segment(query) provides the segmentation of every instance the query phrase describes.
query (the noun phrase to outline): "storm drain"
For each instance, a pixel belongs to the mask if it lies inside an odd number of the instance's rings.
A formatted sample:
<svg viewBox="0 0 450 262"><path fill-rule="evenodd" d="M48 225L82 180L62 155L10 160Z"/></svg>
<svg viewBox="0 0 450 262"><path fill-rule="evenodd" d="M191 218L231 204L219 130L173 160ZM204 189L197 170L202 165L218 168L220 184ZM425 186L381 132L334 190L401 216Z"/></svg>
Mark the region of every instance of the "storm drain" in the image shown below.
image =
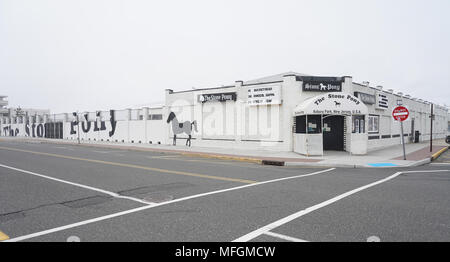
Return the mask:
<svg viewBox="0 0 450 262"><path fill-rule="evenodd" d="M95 197L91 197L77 200L65 202L61 204L63 205L72 208L79 208L91 206L101 204L110 201L112 197L106 196L93 196Z"/></svg>
<svg viewBox="0 0 450 262"><path fill-rule="evenodd" d="M262 160L262 165L266 165L279 166L284 166L285 164L285 162L284 161L268 160Z"/></svg>

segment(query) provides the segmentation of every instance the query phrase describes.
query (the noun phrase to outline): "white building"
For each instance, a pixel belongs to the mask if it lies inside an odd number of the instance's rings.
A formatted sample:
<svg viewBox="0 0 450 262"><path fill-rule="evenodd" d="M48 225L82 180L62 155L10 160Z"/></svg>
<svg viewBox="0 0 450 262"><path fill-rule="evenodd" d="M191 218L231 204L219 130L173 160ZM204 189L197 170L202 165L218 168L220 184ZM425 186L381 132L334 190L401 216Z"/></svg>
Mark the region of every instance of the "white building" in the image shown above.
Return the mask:
<svg viewBox="0 0 450 262"><path fill-rule="evenodd" d="M103 141L137 143L172 144L175 138L179 144L186 144L191 137L192 146L198 146L283 151L291 151L306 155L321 155L327 150L347 151L353 154L364 154L372 150L401 143L400 134L400 124L392 118L392 112L399 100L409 110L410 116L403 124L406 143L430 140L430 125L431 103L378 87L353 82L351 76L335 77L315 77L291 72L245 82L237 80L233 85L210 88L179 91L166 90L164 105L145 108L78 113L78 116L71 113L55 115L48 115L30 122L13 124L9 121L2 120L2 135L8 135ZM434 104L433 138L444 138L448 131L450 117L447 108Z"/></svg>
<svg viewBox="0 0 450 262"><path fill-rule="evenodd" d="M8 105L8 101L6 100L7 96L1 95L0 96L0 117L8 116L9 111L8 111L7 107Z"/></svg>
<svg viewBox="0 0 450 262"><path fill-rule="evenodd" d="M354 83L351 76L335 77L316 77L290 72L247 82L237 81L234 85L177 92L166 90L166 114L173 111L180 120L196 121L199 132L193 134L195 145L234 148L286 151L292 151L307 155L322 155L324 150L348 151L354 154L365 154L371 150L401 143L400 134L400 123L393 119L392 111L397 105L397 99L409 109L410 117L403 123L406 142L416 142L430 139L430 122L431 104L428 102L378 87ZM442 138L447 134L449 114L446 108L434 105L435 120L433 126L433 138ZM169 130L170 138L174 137L173 132ZM176 138L186 138L186 135L180 135Z"/></svg>

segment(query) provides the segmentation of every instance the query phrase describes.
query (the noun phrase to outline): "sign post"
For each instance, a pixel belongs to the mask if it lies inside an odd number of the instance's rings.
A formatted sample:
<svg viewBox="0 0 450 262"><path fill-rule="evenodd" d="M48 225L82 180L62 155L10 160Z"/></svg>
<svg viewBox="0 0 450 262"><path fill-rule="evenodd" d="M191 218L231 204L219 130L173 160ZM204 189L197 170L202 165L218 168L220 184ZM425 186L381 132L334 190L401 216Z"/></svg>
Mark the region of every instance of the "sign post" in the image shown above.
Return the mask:
<svg viewBox="0 0 450 262"><path fill-rule="evenodd" d="M393 118L397 121L400 121L401 127L401 137L403 149L403 152L404 160L406 160L405 145L404 140L403 121L405 121L409 116L409 112L407 108L402 106L399 106L394 109L392 114Z"/></svg>

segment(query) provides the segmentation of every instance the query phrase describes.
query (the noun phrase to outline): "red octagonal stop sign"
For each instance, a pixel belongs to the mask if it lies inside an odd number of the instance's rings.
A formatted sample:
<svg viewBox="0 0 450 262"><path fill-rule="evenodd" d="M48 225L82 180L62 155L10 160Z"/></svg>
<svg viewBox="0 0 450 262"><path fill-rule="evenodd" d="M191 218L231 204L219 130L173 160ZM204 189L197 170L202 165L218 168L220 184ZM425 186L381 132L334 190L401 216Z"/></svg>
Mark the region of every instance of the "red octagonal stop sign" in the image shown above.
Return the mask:
<svg viewBox="0 0 450 262"><path fill-rule="evenodd" d="M399 106L395 108L392 113L393 118L398 121L405 121L409 116L409 112L407 108L402 106Z"/></svg>

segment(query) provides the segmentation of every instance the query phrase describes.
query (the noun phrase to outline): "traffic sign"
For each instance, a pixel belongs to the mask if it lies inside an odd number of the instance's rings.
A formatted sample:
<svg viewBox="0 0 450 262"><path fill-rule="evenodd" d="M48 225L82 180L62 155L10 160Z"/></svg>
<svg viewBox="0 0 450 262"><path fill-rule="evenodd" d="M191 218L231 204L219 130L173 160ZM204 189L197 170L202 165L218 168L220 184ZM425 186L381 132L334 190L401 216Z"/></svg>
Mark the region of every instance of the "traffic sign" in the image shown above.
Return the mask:
<svg viewBox="0 0 450 262"><path fill-rule="evenodd" d="M407 120L409 116L409 112L407 108L402 106L399 106L395 108L392 113L393 118L397 121L402 121L400 122Z"/></svg>

